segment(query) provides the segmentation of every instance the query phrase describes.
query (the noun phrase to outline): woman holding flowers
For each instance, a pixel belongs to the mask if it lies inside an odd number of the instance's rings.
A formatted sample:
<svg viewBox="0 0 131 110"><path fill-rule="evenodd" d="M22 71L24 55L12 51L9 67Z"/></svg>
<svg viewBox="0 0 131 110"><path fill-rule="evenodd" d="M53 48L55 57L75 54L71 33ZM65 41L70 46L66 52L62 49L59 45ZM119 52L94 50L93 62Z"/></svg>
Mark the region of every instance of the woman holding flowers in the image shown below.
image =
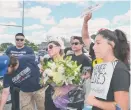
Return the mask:
<svg viewBox="0 0 131 110"><path fill-rule="evenodd" d="M45 94L46 99L45 102L45 106L46 110L67 110L68 104L69 103L74 103L74 101L78 101L83 99L84 101L84 91L78 88L77 88L80 83L81 85L81 78L80 73L81 65L78 66L76 61L72 61L70 56L63 58L62 49L62 47L59 42L55 41L52 41L48 43L48 52L51 58L43 65L44 70L43 75L43 80L42 80L44 84L48 84L49 86L46 91L46 96ZM75 92L76 94L77 90L79 90L78 94L82 96L80 97L76 97L78 96L73 97L73 99L71 98L73 93ZM75 91L72 91L73 90ZM73 100L70 100L71 99Z"/></svg>
<svg viewBox="0 0 131 110"><path fill-rule="evenodd" d="M58 60L56 61L63 59L63 54L62 49L60 43L59 43L56 41L50 41L48 44L48 53L50 56L49 62L50 60L55 61ZM46 91L45 96L45 110L58 110L60 109L56 108L53 102L52 97L52 93L53 89L51 85L50 84ZM59 90L59 88L55 88L55 90L56 92L54 93L59 94L57 93Z"/></svg>

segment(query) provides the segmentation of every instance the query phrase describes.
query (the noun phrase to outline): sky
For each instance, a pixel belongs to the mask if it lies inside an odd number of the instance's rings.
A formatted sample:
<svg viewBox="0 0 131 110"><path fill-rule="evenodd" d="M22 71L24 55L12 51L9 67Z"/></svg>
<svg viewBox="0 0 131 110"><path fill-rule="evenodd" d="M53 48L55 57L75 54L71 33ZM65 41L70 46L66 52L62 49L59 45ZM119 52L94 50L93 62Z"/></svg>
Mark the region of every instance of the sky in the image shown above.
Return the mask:
<svg viewBox="0 0 131 110"><path fill-rule="evenodd" d="M92 18L89 22L89 33L90 35L94 34L101 28L105 28L113 30L118 29L120 29L124 31L127 35L128 39L129 39L131 35L130 30L130 14L131 16L130 2L129 0L125 0L121 1L115 0L104 1L96 0L88 1L90 0L25 0L24 3L24 34L27 39L34 43L39 44L42 42L46 41L48 36L52 36L54 38L58 38L65 37L69 41L70 37L76 35L81 36L81 32L83 20L83 17L81 17L82 12L87 8L87 7L97 5L95 4L100 4L100 8L93 12ZM0 44L10 42L14 44L15 42L15 34L21 32L22 32L22 27L4 26L2 25L13 25L22 26L23 5L23 1L21 0L0 0Z"/></svg>

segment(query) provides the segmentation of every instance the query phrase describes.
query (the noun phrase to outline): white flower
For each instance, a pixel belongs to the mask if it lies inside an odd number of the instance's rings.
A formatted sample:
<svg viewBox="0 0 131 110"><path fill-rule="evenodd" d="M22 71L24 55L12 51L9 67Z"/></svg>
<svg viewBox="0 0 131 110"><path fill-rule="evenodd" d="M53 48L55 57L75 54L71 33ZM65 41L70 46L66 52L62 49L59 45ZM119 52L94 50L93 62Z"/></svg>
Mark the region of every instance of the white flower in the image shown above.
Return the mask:
<svg viewBox="0 0 131 110"><path fill-rule="evenodd" d="M50 69L46 69L43 74L43 76L44 78L47 74L49 77L53 76L53 71Z"/></svg>
<svg viewBox="0 0 131 110"><path fill-rule="evenodd" d="M79 74L76 70L74 73L75 76Z"/></svg>
<svg viewBox="0 0 131 110"><path fill-rule="evenodd" d="M72 67L73 66L71 62L68 62L67 65L68 67Z"/></svg>
<svg viewBox="0 0 131 110"><path fill-rule="evenodd" d="M56 68L56 66L55 62L51 62L53 63L49 63L49 67L53 70L57 69Z"/></svg>
<svg viewBox="0 0 131 110"><path fill-rule="evenodd" d="M62 73L54 72L53 77L53 81L57 84L61 83L64 79L64 75L60 74Z"/></svg>
<svg viewBox="0 0 131 110"><path fill-rule="evenodd" d="M47 77L45 77L43 81L44 81L44 84L46 84L46 83L49 78Z"/></svg>
<svg viewBox="0 0 131 110"><path fill-rule="evenodd" d="M63 66L59 66L58 69L58 73L59 73L63 74L65 71L65 70Z"/></svg>

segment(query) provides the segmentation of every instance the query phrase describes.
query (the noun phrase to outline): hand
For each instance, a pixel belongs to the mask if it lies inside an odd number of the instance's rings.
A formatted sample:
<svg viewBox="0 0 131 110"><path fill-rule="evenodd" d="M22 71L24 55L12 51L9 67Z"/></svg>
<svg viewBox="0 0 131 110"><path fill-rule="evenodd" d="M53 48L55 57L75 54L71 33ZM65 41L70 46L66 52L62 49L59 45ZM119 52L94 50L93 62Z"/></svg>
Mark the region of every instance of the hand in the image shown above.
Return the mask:
<svg viewBox="0 0 131 110"><path fill-rule="evenodd" d="M86 16L85 14L84 21L85 22L87 23L92 17L92 13L88 13Z"/></svg>
<svg viewBox="0 0 131 110"><path fill-rule="evenodd" d="M59 96L62 96L66 94L63 89L62 87L57 87L56 86L55 91L53 95L53 98L55 98Z"/></svg>
<svg viewBox="0 0 131 110"><path fill-rule="evenodd" d="M89 95L88 96L85 100L85 103L92 106L95 106L97 102L97 98L96 100L95 96Z"/></svg>

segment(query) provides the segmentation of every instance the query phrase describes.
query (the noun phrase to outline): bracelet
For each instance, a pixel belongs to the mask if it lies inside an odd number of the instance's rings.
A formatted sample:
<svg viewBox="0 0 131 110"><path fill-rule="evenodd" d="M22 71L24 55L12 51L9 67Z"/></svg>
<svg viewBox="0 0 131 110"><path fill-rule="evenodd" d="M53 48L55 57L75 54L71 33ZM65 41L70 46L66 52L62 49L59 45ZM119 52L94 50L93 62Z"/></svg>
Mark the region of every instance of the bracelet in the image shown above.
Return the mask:
<svg viewBox="0 0 131 110"><path fill-rule="evenodd" d="M115 105L116 110L121 110L120 106L115 102L112 103Z"/></svg>

